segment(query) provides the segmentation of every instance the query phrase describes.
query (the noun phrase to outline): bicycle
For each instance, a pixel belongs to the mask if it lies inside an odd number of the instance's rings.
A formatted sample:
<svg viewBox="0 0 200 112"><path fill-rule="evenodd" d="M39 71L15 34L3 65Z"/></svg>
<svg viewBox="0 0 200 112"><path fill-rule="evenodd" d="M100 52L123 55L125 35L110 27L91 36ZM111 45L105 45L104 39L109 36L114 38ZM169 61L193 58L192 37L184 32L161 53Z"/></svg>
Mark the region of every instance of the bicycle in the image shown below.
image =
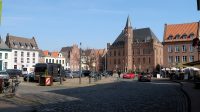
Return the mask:
<svg viewBox="0 0 200 112"><path fill-rule="evenodd" d="M4 81L3 90L4 95L7 96L11 97L15 95L18 85L19 87L20 81L17 80L19 79L12 79L11 83L8 79L8 81Z"/></svg>

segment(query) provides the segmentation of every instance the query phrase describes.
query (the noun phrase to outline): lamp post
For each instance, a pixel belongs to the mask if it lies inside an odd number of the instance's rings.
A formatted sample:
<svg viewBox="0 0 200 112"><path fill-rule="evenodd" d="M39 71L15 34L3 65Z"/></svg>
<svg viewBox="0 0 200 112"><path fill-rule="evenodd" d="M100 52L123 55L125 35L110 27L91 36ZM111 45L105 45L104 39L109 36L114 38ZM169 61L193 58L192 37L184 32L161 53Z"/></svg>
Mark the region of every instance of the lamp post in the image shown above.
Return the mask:
<svg viewBox="0 0 200 112"><path fill-rule="evenodd" d="M81 52L82 54L81 47L81 41L80 43L80 54L79 67L79 84L81 84L81 71L82 73L81 68Z"/></svg>

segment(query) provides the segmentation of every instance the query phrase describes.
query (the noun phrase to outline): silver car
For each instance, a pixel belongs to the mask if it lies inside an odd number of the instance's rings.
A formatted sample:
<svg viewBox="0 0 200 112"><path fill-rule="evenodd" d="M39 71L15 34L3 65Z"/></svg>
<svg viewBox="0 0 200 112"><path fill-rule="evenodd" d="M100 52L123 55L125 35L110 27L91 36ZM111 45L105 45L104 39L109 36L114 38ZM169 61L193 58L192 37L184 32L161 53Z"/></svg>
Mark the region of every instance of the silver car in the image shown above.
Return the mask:
<svg viewBox="0 0 200 112"><path fill-rule="evenodd" d="M9 74L5 71L0 71L0 78L3 79L7 79L8 81L9 77Z"/></svg>

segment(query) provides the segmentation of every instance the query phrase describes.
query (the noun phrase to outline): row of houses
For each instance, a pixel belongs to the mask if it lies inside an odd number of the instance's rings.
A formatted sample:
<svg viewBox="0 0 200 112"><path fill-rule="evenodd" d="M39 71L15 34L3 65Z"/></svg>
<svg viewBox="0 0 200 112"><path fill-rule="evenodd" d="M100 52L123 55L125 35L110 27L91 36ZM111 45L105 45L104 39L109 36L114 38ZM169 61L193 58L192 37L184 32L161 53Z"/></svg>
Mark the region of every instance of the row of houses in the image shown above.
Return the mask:
<svg viewBox="0 0 200 112"><path fill-rule="evenodd" d="M81 68L84 70L89 70L100 71L107 70L111 71L118 70L126 71L130 70L141 71L146 71L153 72L158 65L165 67L183 67L183 64L190 62L196 61L199 59L198 50L192 46L192 42L194 38L199 38L200 26L200 22L187 23L181 24L164 24L163 42L160 41L150 28L133 29L131 22L130 17L128 17L124 28L122 31L113 43L107 43L107 49L81 49L75 44L71 46L66 47L62 47L60 51L52 52L47 50L43 51L38 47L35 37L30 38L18 37L7 34L5 43L1 38L0 41L0 70L11 69L17 69L26 70L29 72L33 72L35 63L58 63L62 65L65 69L75 71L79 70L81 61Z"/></svg>
<svg viewBox="0 0 200 112"><path fill-rule="evenodd" d="M56 63L60 64L67 70L77 71L79 70L80 58L80 48L75 44L71 46L67 47L63 47L60 51L55 51L51 52L47 50L40 50L38 46L35 38L34 37L30 38L19 37L8 34L7 34L5 43L1 38L0 41L0 72L1 70L12 69L18 69L23 71L27 71L29 73L34 71L34 67L36 63ZM84 50L81 50L82 55L81 58L82 65L82 69L89 70L93 69L94 70L102 70L103 66L101 61L102 61L103 56L101 55L105 55L105 50L103 49L88 49Z"/></svg>
<svg viewBox="0 0 200 112"><path fill-rule="evenodd" d="M192 42L194 38L199 38L200 26L200 22L187 23L181 24L165 24L164 28L163 41L163 42L159 41L159 40L150 28L146 28L134 29L133 28L131 24L130 17L128 17L126 23L125 27L116 39L112 44L108 43L107 46L108 51L107 56L107 69L110 70L121 70L126 71L131 70L148 71L152 72L156 70L157 65L159 65L165 68L176 67L183 67L185 63L193 62L198 60L198 50L192 46Z"/></svg>

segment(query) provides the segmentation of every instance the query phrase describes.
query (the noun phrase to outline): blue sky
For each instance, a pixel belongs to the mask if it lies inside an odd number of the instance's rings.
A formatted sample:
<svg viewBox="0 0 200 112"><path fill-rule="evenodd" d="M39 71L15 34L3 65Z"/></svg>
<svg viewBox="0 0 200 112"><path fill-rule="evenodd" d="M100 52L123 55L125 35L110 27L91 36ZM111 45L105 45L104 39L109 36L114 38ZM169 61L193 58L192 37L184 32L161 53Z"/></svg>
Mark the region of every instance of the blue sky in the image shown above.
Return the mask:
<svg viewBox="0 0 200 112"><path fill-rule="evenodd" d="M128 14L130 16L133 28L139 28L150 27L157 37L162 41L165 23L170 24L193 22L196 22L200 20L200 11L197 11L196 0L3 0L3 10L2 23L0 27L0 33L4 40L7 33L17 36L30 38L34 36L37 40L40 49L45 50L55 51L55 50L59 51L63 46L70 46L74 44L78 44L82 41L82 47L87 48L105 48L108 42L112 43L124 28Z"/></svg>

